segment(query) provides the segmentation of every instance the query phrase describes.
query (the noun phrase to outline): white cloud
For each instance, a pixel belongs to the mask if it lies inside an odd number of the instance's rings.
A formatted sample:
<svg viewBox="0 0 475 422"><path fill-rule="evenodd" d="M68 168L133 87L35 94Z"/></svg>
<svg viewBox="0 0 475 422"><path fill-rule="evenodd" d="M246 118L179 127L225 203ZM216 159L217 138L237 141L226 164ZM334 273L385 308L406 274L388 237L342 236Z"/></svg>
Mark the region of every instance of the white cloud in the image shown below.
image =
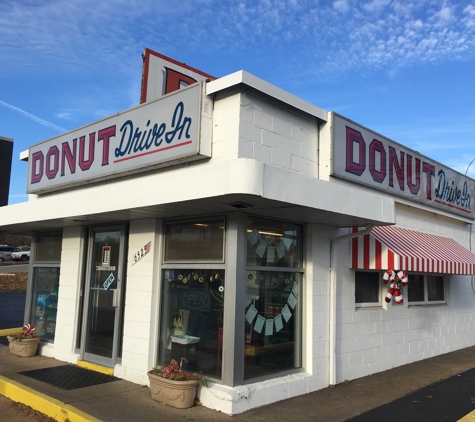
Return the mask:
<svg viewBox="0 0 475 422"><path fill-rule="evenodd" d="M363 4L363 9L369 12L378 12L380 11L390 4L391 0L372 0L371 2Z"/></svg>
<svg viewBox="0 0 475 422"><path fill-rule="evenodd" d="M2 71L15 71L15 67L22 69L59 69L82 76L103 71L121 75L129 86L136 76L130 63L146 46L181 60L199 51L206 55L246 57L248 51L261 52L263 57L279 56L288 58L283 66L296 68L295 62L306 61L299 66L314 69L322 75L358 69L365 71L380 68L406 67L419 63L461 59L475 56L475 6L468 0L420 0L413 2L398 0L373 0L366 2L354 0L335 0L329 3L306 0L230 0L226 2L215 0L182 0L179 7L165 0L137 0L132 8L126 0L102 2L90 0L48 1L33 6L12 0L4 0L0 5L0 60L9 66L2 66Z"/></svg>
<svg viewBox="0 0 475 422"><path fill-rule="evenodd" d="M335 0L333 3L333 8L338 11L342 13L346 13L349 9L349 6L346 0Z"/></svg>
<svg viewBox="0 0 475 422"><path fill-rule="evenodd" d="M0 105L10 109L36 122L42 125L46 126L55 130L59 132L64 132L67 130L54 124L44 120L29 113L25 111L7 103L2 101L0 101Z"/></svg>

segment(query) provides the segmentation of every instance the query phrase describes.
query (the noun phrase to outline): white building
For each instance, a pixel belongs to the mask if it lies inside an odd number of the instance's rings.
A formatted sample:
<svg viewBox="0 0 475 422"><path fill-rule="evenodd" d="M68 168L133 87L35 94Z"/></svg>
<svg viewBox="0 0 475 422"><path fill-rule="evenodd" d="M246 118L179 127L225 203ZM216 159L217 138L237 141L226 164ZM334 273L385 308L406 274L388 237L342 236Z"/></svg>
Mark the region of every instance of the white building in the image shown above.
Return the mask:
<svg viewBox="0 0 475 422"><path fill-rule="evenodd" d="M203 405L233 414L475 344L475 297L471 275L475 274L475 257L471 252L471 230L474 217L474 181L336 114L329 113L242 70L214 81L201 82L31 147L28 154L28 202L0 208L0 232L33 234L26 322L34 323L43 336L40 354L73 363L89 362L113 369L114 376L144 385L148 384L147 372L156 364L187 357L189 370L201 372L213 383L199 392ZM401 289L403 304L398 293L386 303L388 287L382 284L388 270L405 270L409 283Z"/></svg>

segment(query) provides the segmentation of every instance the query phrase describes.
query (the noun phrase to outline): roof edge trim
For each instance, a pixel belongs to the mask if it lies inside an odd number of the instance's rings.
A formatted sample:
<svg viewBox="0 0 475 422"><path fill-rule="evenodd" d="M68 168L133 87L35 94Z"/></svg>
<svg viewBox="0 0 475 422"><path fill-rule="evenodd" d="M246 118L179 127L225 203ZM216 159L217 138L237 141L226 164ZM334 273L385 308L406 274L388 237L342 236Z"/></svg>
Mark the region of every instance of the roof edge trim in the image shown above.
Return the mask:
<svg viewBox="0 0 475 422"><path fill-rule="evenodd" d="M210 95L242 83L278 100L318 118L320 120L326 122L327 120L327 112L311 103L304 100L243 70L242 70L209 82L206 85L206 95Z"/></svg>

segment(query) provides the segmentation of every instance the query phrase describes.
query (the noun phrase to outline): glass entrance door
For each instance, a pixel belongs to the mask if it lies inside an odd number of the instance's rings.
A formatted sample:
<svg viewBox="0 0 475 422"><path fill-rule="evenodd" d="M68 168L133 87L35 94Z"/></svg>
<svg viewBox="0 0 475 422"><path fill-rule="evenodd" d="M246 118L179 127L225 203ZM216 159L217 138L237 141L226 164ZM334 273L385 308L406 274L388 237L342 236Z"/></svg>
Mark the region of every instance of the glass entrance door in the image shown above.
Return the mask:
<svg viewBox="0 0 475 422"><path fill-rule="evenodd" d="M121 227L107 228L97 228L92 231L89 244L88 271L89 276L87 280L85 302L86 309L84 313L86 319L83 323L82 344L82 356L84 360L108 366L114 366L118 354L119 336L120 331L122 298L122 280L124 257L125 229Z"/></svg>

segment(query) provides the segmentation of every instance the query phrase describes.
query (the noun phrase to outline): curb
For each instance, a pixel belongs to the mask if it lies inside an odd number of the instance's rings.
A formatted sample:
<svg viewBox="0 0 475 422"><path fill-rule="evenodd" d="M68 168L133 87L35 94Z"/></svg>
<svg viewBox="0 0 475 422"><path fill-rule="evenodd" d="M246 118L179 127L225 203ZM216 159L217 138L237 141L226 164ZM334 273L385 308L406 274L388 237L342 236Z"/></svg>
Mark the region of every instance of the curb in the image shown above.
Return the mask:
<svg viewBox="0 0 475 422"><path fill-rule="evenodd" d="M16 328L4 329L0 330L0 337L15 335L21 333L22 329L22 327L20 327Z"/></svg>
<svg viewBox="0 0 475 422"><path fill-rule="evenodd" d="M26 405L54 419L59 422L100 422L102 421L80 410L58 400L36 391L17 382L4 377L0 375L0 394L12 400Z"/></svg>
<svg viewBox="0 0 475 422"><path fill-rule="evenodd" d="M458 422L475 422L475 411L472 411L472 412L468 414L462 418L457 421Z"/></svg>

